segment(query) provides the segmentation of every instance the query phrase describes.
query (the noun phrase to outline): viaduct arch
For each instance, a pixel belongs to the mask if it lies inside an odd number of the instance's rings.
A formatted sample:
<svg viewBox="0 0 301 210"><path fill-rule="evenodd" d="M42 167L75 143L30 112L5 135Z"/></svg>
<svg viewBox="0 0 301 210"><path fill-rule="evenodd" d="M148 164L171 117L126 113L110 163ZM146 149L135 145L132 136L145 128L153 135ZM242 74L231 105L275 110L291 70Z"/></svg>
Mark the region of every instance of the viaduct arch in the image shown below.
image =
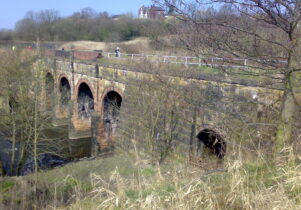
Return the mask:
<svg viewBox="0 0 301 210"><path fill-rule="evenodd" d="M91 118L92 113L94 110L94 97L89 85L85 82L81 82L78 87L77 92L77 113L79 118L82 119L87 119Z"/></svg>
<svg viewBox="0 0 301 210"><path fill-rule="evenodd" d="M202 129L197 135L197 156L200 156L204 149L207 149L213 154L220 159L223 159L226 153L226 143L223 137L216 131L212 129Z"/></svg>
<svg viewBox="0 0 301 210"><path fill-rule="evenodd" d="M53 75L49 72L48 72L45 77L45 87L46 107L48 108L52 108L54 104L54 97L55 85L55 81Z"/></svg>
<svg viewBox="0 0 301 210"><path fill-rule="evenodd" d="M68 106L69 103L71 99L71 88L69 80L68 81L67 77L63 76L60 78L59 85L60 98L59 102L60 100L60 105L63 106Z"/></svg>

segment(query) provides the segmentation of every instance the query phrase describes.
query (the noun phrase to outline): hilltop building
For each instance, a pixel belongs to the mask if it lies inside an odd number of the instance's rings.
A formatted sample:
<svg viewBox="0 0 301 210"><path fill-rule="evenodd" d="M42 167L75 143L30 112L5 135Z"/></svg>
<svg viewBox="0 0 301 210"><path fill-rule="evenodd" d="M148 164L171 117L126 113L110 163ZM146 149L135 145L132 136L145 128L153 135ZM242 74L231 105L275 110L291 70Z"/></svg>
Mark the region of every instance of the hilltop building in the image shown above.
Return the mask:
<svg viewBox="0 0 301 210"><path fill-rule="evenodd" d="M143 19L159 19L164 18L165 10L161 8L154 5L153 5L146 7L144 6L140 7L138 11L138 18Z"/></svg>

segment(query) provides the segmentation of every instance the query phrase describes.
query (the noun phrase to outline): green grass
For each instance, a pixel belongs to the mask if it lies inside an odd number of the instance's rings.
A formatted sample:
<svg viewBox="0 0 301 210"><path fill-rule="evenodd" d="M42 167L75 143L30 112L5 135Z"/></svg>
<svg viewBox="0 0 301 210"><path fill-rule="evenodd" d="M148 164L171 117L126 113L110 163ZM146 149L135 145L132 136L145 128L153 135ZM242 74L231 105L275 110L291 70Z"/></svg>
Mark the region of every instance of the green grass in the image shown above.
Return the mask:
<svg viewBox="0 0 301 210"><path fill-rule="evenodd" d="M7 192L14 187L16 183L12 180L4 180L0 181L0 193L5 193Z"/></svg>
<svg viewBox="0 0 301 210"><path fill-rule="evenodd" d="M139 190L135 190L129 189L131 190L128 190L125 192L127 197L133 200L135 200L139 198L145 198L152 193L152 190L148 189L140 191Z"/></svg>
<svg viewBox="0 0 301 210"><path fill-rule="evenodd" d="M221 69L213 67L207 66L186 66L182 64L155 64L154 62L148 65L148 61L144 62L142 59L142 61L125 59L110 59L104 58L99 60L99 64L108 64L113 65L117 64L119 66L125 66L128 70L135 69L139 69L142 71L152 71L152 68L154 68L156 72L160 72L167 75L183 77L191 77L192 75L197 78L205 75L208 80L214 80L218 79L219 80L223 78L225 81L245 84L254 83L256 84L261 83L269 85L275 83L273 80L263 75L257 71L253 69L246 70L231 68L225 69Z"/></svg>
<svg viewBox="0 0 301 210"><path fill-rule="evenodd" d="M242 170L245 170L245 173L248 178L249 182L249 186L251 187L255 186L259 184L263 184L267 188L272 186L276 184L276 180L275 177L276 177L278 173L274 164L268 164L263 162L259 162L259 163L254 162L252 163L245 164Z"/></svg>
<svg viewBox="0 0 301 210"><path fill-rule="evenodd" d="M200 66L196 68L198 69L197 70L202 73L208 73L215 74L222 73L222 71L216 68L214 68L207 66Z"/></svg>
<svg viewBox="0 0 301 210"><path fill-rule="evenodd" d="M141 175L148 177L153 176L154 176L156 172L155 172L153 168L146 168L141 170Z"/></svg>

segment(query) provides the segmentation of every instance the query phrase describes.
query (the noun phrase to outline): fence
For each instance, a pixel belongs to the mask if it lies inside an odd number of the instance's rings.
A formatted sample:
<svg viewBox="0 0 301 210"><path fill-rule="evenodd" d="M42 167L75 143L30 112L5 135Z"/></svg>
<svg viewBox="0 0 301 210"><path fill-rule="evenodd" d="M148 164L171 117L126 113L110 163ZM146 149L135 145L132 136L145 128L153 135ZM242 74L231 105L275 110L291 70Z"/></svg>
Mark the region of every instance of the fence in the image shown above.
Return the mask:
<svg viewBox="0 0 301 210"><path fill-rule="evenodd" d="M141 60L143 59L158 62L164 63L179 64L187 65L206 66L215 67L246 68L260 64L271 64L281 66L283 66L288 62L283 60L278 60L248 59L232 58L234 59L229 58L213 57L201 57L179 56L165 56L157 55L137 54L133 54L119 53L118 57L116 54L117 53L103 52L102 55L110 59L119 59L126 58L132 60Z"/></svg>
<svg viewBox="0 0 301 210"><path fill-rule="evenodd" d="M176 64L180 64L188 66L191 65L199 66L220 67L230 68L247 69L250 67L260 67L263 65L273 65L278 68L285 67L288 61L282 60L261 59L241 58L232 58L212 57L204 56L200 55L199 57L185 56L176 56L170 55L168 56L164 55L142 54L133 54L119 53L119 56L116 56L116 53L108 52L101 52L102 56L111 59L119 59L142 60L147 60L155 62ZM9 48L13 45L22 48L26 48L27 46L31 46L34 48L41 48L47 51L51 50L55 51L56 46L55 43L45 43L41 42L40 44L29 42L19 42L17 43L9 41L0 42L1 47ZM79 51L73 51L76 55L80 54L80 56L84 60L93 60L99 58L100 52L96 53L96 51L88 51L83 50ZM85 53L90 54L85 56ZM66 52L63 53L66 55Z"/></svg>

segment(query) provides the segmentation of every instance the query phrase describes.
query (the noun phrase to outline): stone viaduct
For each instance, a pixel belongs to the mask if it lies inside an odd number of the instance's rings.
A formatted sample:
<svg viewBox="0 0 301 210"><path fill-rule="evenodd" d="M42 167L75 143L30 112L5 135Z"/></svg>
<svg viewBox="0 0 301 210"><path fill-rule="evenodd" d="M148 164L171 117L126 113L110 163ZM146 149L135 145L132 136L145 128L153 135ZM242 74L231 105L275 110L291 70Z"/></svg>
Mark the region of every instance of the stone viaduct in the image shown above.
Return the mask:
<svg viewBox="0 0 301 210"><path fill-rule="evenodd" d="M96 145L100 151L105 151L113 147L118 140L114 136L117 125L116 112L123 107L123 102L127 96L126 91L127 87L126 80L132 78L138 79L150 76L150 74L132 69L119 66L109 65L102 65L97 62L89 61L89 62L74 58L72 59L51 56L42 60L47 67L46 78L46 96L47 106L54 108L54 114L53 123L58 126L69 126L69 139L76 141L79 139L91 139L92 144ZM274 108L278 109L280 105L279 100L282 95L282 90L275 88L269 88L258 86L253 86L231 83L227 81L217 81L210 79L199 79L175 77L171 77L174 83L185 86L193 81L199 85L201 91L207 91L210 86L214 93L222 94L222 97L237 96L232 106L238 112L242 110L241 103L241 99L245 99L254 104L251 109L245 111L248 119L256 121L265 110ZM196 130L200 139L205 135L202 131L212 130L216 140L220 136L226 136L227 132L222 130L217 123L225 114L207 110L208 117L200 116L196 119L197 123L195 130ZM83 58L88 57L92 55L79 53L78 57ZM98 153L92 149L93 154Z"/></svg>

